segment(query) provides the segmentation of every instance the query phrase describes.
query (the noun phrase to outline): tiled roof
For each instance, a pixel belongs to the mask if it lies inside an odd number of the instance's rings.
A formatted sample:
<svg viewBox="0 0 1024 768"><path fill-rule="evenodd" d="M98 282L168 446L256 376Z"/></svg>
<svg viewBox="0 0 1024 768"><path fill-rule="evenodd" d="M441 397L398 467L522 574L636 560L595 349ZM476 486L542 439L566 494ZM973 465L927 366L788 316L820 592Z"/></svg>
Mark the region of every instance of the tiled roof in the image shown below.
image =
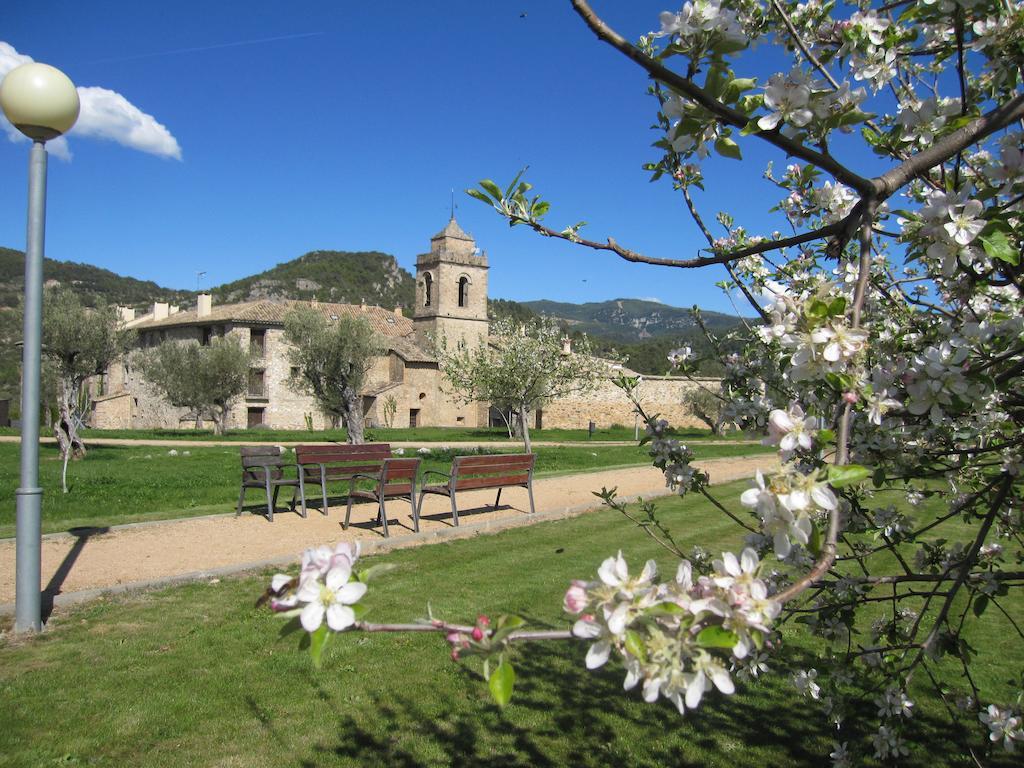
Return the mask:
<svg viewBox="0 0 1024 768"><path fill-rule="evenodd" d="M442 231L430 238L434 240L447 237L451 238L471 241L473 238L462 229L453 216Z"/></svg>
<svg viewBox="0 0 1024 768"><path fill-rule="evenodd" d="M208 315L199 318L195 309L175 313L162 320L154 320L150 317L143 317L129 325L138 330L164 329L178 326L203 325L230 322L259 325L282 326L287 312L298 307L309 307L318 310L328 319L336 319L341 316L350 315L364 317L376 333L389 338L410 336L413 332L412 320L381 307L366 305L354 305L292 300L283 301L257 300L232 304L214 305Z"/></svg>

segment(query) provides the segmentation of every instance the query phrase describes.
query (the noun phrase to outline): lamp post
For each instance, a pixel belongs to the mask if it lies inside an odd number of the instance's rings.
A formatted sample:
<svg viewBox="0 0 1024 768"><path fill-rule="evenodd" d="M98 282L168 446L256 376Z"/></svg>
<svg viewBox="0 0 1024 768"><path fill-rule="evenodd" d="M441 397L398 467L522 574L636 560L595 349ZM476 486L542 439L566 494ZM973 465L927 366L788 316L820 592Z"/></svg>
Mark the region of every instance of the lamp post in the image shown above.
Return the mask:
<svg viewBox="0 0 1024 768"><path fill-rule="evenodd" d="M10 122L33 141L29 166L27 234L26 241L20 459L20 485L16 492L16 607L15 632L41 631L41 510L42 490L38 485L40 380L42 322L42 274L44 241L47 154L44 143L67 132L77 120L80 106L77 92L71 80L59 70L48 65L32 62L10 70L0 85L0 107Z"/></svg>

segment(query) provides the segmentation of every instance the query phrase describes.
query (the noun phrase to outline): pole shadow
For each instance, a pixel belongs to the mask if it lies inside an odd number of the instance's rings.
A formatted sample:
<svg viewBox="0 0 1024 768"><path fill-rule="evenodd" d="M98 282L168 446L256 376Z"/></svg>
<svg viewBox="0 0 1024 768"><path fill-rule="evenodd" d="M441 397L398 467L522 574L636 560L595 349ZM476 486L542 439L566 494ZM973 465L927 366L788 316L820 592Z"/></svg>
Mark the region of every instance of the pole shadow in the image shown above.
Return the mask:
<svg viewBox="0 0 1024 768"><path fill-rule="evenodd" d="M89 539L94 536L105 534L110 531L110 527L101 527L85 526L68 529L68 533L74 537L76 541L52 576L42 592L41 599L41 620L45 624L53 612L55 597L60 594L62 586Z"/></svg>

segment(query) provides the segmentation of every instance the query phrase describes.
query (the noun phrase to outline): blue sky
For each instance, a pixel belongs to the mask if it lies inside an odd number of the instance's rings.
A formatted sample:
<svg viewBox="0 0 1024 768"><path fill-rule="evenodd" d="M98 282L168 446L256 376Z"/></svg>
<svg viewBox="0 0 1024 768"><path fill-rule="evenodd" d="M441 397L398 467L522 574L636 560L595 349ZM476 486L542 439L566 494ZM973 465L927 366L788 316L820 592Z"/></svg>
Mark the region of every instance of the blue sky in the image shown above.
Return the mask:
<svg viewBox="0 0 1024 768"><path fill-rule="evenodd" d="M600 240L610 235L628 247L656 256L690 257L704 242L666 183L650 184L640 165L655 159L652 105L642 71L592 36L565 0L416 2L199 3L186 0L170 4L111 2L6 3L0 11L0 39L22 55L60 67L79 85L112 90L165 128L144 151L74 133L68 138L70 161L51 156L46 251L50 258L87 262L171 287L195 288L197 271L207 272L206 285L230 281L316 249L379 250L393 254L407 270L447 221L453 188L459 221L491 258L491 297L582 302L624 297L656 298L669 304L730 311L728 300L712 285L725 274L716 268L696 272L629 264L612 255L549 241L507 223L461 191L486 176L504 183L529 164L528 178L553 205L546 223L559 228L586 219L585 236ZM706 166L709 191L700 201L709 220L726 207L756 232L769 228L765 201L779 196L758 178L767 159L786 160L767 152L750 152L744 164L718 159ZM23 249L27 145L0 138L0 245ZM604 18L632 38L658 27L658 13L678 2L595 2Z"/></svg>

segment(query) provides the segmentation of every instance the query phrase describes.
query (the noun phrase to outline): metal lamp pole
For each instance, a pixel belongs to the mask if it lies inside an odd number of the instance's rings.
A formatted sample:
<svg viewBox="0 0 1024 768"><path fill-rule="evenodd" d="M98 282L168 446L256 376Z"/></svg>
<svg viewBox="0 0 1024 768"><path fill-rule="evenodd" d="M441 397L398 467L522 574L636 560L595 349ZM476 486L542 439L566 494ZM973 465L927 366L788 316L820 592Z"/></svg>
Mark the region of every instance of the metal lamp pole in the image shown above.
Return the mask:
<svg viewBox="0 0 1024 768"><path fill-rule="evenodd" d="M73 83L62 72L45 64L29 63L11 70L0 84L0 107L13 125L33 140L29 168L27 233L26 244L20 459L20 485L16 492L16 605L15 632L41 631L41 513L42 491L38 482L43 268L47 163L46 141L61 135L72 127L79 114L79 99Z"/></svg>

